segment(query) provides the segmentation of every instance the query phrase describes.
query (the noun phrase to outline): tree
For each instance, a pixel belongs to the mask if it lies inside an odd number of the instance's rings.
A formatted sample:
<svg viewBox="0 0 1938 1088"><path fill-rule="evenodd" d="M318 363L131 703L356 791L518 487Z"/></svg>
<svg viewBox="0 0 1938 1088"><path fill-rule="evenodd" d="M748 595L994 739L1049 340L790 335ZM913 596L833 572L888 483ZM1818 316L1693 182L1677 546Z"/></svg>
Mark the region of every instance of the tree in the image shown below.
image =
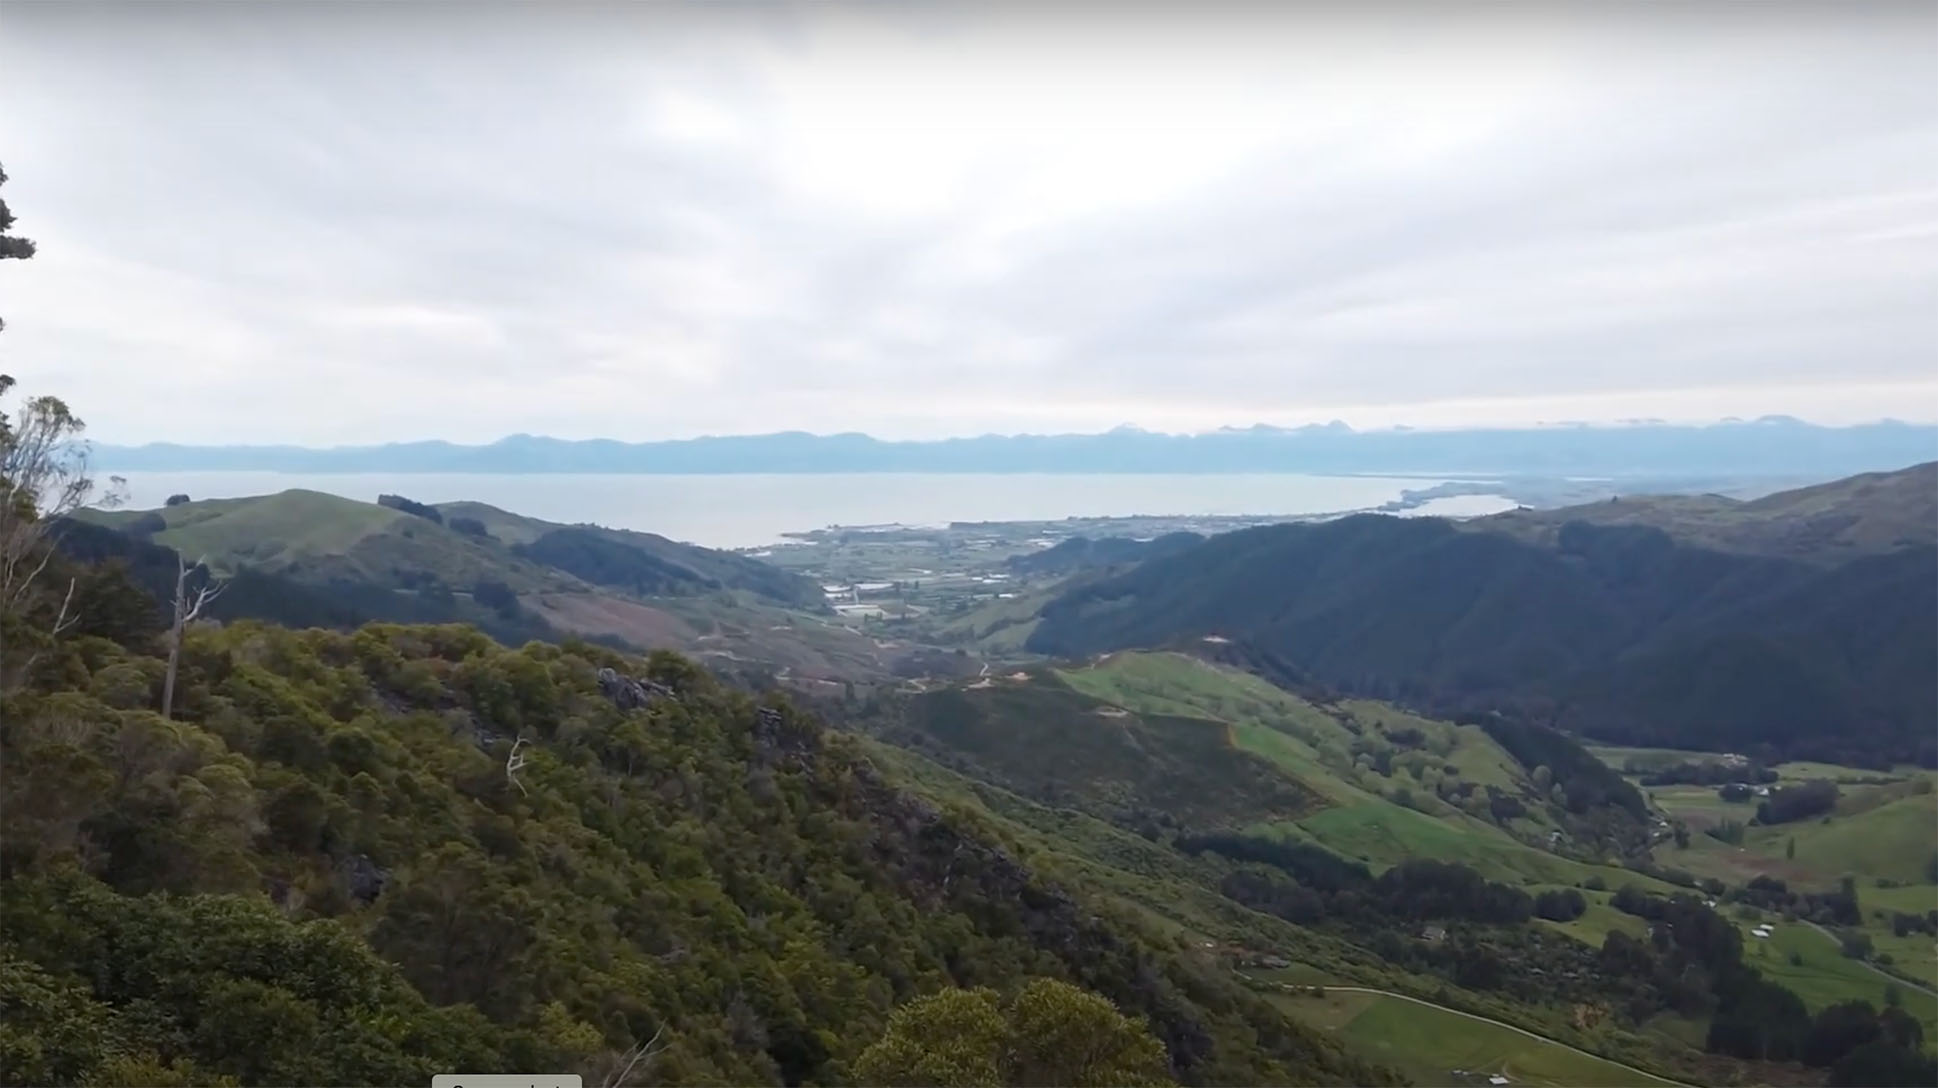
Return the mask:
<svg viewBox="0 0 1938 1088"><path fill-rule="evenodd" d="M1014 1068L1009 1084L1040 1086L1072 1086L1076 1088L1170 1084L1165 1050L1143 1024L1123 1016L1105 997L1053 979L1039 978L1027 984L1011 1005L1009 1018L1014 1034Z"/></svg>
<svg viewBox="0 0 1938 1088"><path fill-rule="evenodd" d="M162 715L165 719L172 716L172 706L181 649L187 626L201 616L205 608L224 592L227 584L207 575L191 597L189 590L189 575L194 571L207 569L200 559L192 568L178 557L178 574L175 585L168 657L163 690Z"/></svg>
<svg viewBox="0 0 1938 1088"><path fill-rule="evenodd" d="M990 1088L1004 1084L1002 1067L1010 1031L993 991L950 989L915 999L893 1012L883 1037L861 1053L855 1065L859 1082L891 1088L926 1088Z"/></svg>
<svg viewBox="0 0 1938 1088"><path fill-rule="evenodd" d="M1140 1022L1124 1017L1106 998L1061 981L1039 977L1026 984L1004 1008L992 990L946 990L911 1001L893 1014L883 1038L862 1052L854 1068L861 1083L891 1086L1067 1086L1073 1088L1170 1085L1165 1049Z"/></svg>
<svg viewBox="0 0 1938 1088"><path fill-rule="evenodd" d="M1893 1086L1926 1086L1938 1081L1938 1062L1923 1054L1882 1041L1873 1041L1854 1048L1832 1067L1828 1083L1835 1088L1886 1088Z"/></svg>
<svg viewBox="0 0 1938 1088"><path fill-rule="evenodd" d="M87 445L79 439L86 426L59 398L44 395L26 399L13 417L0 410L0 686L19 681L44 647L78 622L78 613L72 609L75 582L70 578L55 607L53 600L42 601L36 584L52 560L62 519L87 504L94 495L94 478L89 474ZM112 476L110 488L97 505L112 506L119 502L122 479ZM19 644L32 647L26 658L7 669L6 653ZM5 397L15 384L13 377L0 373L0 397Z"/></svg>
<svg viewBox="0 0 1938 1088"><path fill-rule="evenodd" d="M8 234L15 222L15 218L6 204L4 198L0 198L0 259L27 259L35 256L36 248L34 241ZM4 186L7 178L4 168L0 166L0 186ZM0 329L4 329L4 319L0 317Z"/></svg>

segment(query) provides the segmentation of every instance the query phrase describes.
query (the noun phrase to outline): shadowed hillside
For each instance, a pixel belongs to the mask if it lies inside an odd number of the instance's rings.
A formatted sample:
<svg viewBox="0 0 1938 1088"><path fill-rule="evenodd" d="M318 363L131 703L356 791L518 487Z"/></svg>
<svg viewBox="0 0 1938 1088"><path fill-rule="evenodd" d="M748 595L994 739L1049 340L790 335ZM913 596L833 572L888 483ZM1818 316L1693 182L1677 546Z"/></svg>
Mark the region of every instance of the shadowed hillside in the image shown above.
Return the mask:
<svg viewBox="0 0 1938 1088"><path fill-rule="evenodd" d="M1062 575L1088 569L1139 562L1179 552L1203 541L1204 537L1197 533L1178 532L1147 540L1139 540L1123 537L1107 537L1094 540L1086 537L1072 537L1039 552L1011 557L1007 564L1015 573L1031 575Z"/></svg>
<svg viewBox="0 0 1938 1088"><path fill-rule="evenodd" d="M1433 520L1360 516L1314 525L1285 525L1238 532L1067 593L1044 608L1027 645L1036 652L1074 656L1213 635L1244 642L1319 683L1451 709L1519 708L1598 737L1672 746L1780 750L1793 755L1849 761L1937 759L1938 550L1914 546L1833 567L1689 548L1655 527L1566 524L1547 547Z"/></svg>

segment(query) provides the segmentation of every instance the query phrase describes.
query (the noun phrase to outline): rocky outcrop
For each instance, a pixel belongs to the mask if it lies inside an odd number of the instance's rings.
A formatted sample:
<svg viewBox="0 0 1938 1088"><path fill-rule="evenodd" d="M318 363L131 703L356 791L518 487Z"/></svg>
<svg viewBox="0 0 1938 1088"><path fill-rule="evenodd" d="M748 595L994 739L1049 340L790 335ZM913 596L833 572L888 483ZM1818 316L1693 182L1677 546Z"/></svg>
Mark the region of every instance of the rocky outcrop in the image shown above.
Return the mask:
<svg viewBox="0 0 1938 1088"><path fill-rule="evenodd" d="M338 867L338 876L348 895L361 904L369 905L380 895L389 882L392 874L390 870L377 865L366 854L359 854L343 860Z"/></svg>
<svg viewBox="0 0 1938 1088"><path fill-rule="evenodd" d="M602 693L622 710L640 709L661 698L677 698L673 689L649 679L624 676L611 668L601 668L597 674L597 682Z"/></svg>
<svg viewBox="0 0 1938 1088"><path fill-rule="evenodd" d="M761 705L756 711L752 731L757 763L764 764L787 762L804 766L812 761L819 748L819 728L811 722L794 722L779 708Z"/></svg>

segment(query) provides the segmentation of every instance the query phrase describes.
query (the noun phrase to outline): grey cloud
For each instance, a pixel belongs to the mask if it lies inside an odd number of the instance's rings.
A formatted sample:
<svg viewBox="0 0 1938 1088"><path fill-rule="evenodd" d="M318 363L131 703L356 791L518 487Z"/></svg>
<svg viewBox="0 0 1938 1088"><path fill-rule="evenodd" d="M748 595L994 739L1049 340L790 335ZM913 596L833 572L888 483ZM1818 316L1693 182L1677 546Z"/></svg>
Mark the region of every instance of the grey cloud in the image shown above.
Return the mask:
<svg viewBox="0 0 1938 1088"><path fill-rule="evenodd" d="M1485 8L1448 23L1449 46L1405 19L1446 18L1444 5L1362 22L1311 11L1168 23L1156 14L1102 26L1073 6L1034 16L937 8L884 18L879 47L821 9L692 11L655 5L486 10L300 4L287 12L215 4L186 10L16 8L0 50L0 156L14 176L7 195L43 257L5 271L4 365L75 400L103 440L367 441L434 436L481 441L514 431L644 438L796 428L922 434L1107 425L1196 426L1377 406L1483 401L1493 413L1601 392L1655 396L1644 414L1674 415L1683 390L1743 389L1741 415L1812 412L1811 386L1878 384L1871 415L1911 415L1902 390L1930 381L1938 259L1938 124L1930 113L1915 8L1872 6L1837 21L1805 8L1735 5L1518 22ZM1004 104L1005 58L1046 108L1103 76L1183 94L1196 114L1147 93L1098 118L1129 133L1078 146L1121 158L1126 172L1076 176L1096 200L1017 196L1059 149L1032 136L1029 102ZM786 126L795 93L826 91L830 72L796 70L840 48L874 138L843 129L838 96L814 105L812 141ZM1159 185L1142 176L1219 125L1204 174ZM693 112L686 135L655 128L675 98Z"/></svg>

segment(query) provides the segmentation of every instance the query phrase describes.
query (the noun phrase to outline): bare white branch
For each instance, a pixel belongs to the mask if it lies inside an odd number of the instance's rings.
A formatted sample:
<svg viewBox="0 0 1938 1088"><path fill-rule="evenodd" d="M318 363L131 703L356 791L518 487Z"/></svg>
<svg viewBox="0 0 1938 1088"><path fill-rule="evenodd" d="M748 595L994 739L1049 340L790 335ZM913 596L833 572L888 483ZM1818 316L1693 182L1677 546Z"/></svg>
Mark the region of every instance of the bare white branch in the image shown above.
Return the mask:
<svg viewBox="0 0 1938 1088"><path fill-rule="evenodd" d="M663 1023L652 1038L627 1050L619 1057L627 1063L604 1080L601 1088L623 1088L637 1066L642 1074L650 1067L651 1059L665 1050L665 1046L657 1045L664 1030ZM646 1066L640 1067L642 1061L646 1061Z"/></svg>
<svg viewBox="0 0 1938 1088"><path fill-rule="evenodd" d="M164 684L162 714L164 718L171 718L180 655L187 626L201 616L204 609L221 595L228 583L208 575L191 600L188 588L189 574L195 570L206 570L206 557L200 558L192 566L178 555L178 575L174 592L173 615L169 640L170 650Z"/></svg>
<svg viewBox="0 0 1938 1088"><path fill-rule="evenodd" d="M56 618L50 632L57 637L76 624L81 617L77 614L71 614L71 609L76 582L75 578L70 578Z"/></svg>
<svg viewBox="0 0 1938 1088"><path fill-rule="evenodd" d="M520 754L520 749L529 742L524 739L520 738L515 741L506 763L506 774L508 781L519 789L522 795L530 796L528 792L516 776L517 772L525 767L528 761L526 757Z"/></svg>

